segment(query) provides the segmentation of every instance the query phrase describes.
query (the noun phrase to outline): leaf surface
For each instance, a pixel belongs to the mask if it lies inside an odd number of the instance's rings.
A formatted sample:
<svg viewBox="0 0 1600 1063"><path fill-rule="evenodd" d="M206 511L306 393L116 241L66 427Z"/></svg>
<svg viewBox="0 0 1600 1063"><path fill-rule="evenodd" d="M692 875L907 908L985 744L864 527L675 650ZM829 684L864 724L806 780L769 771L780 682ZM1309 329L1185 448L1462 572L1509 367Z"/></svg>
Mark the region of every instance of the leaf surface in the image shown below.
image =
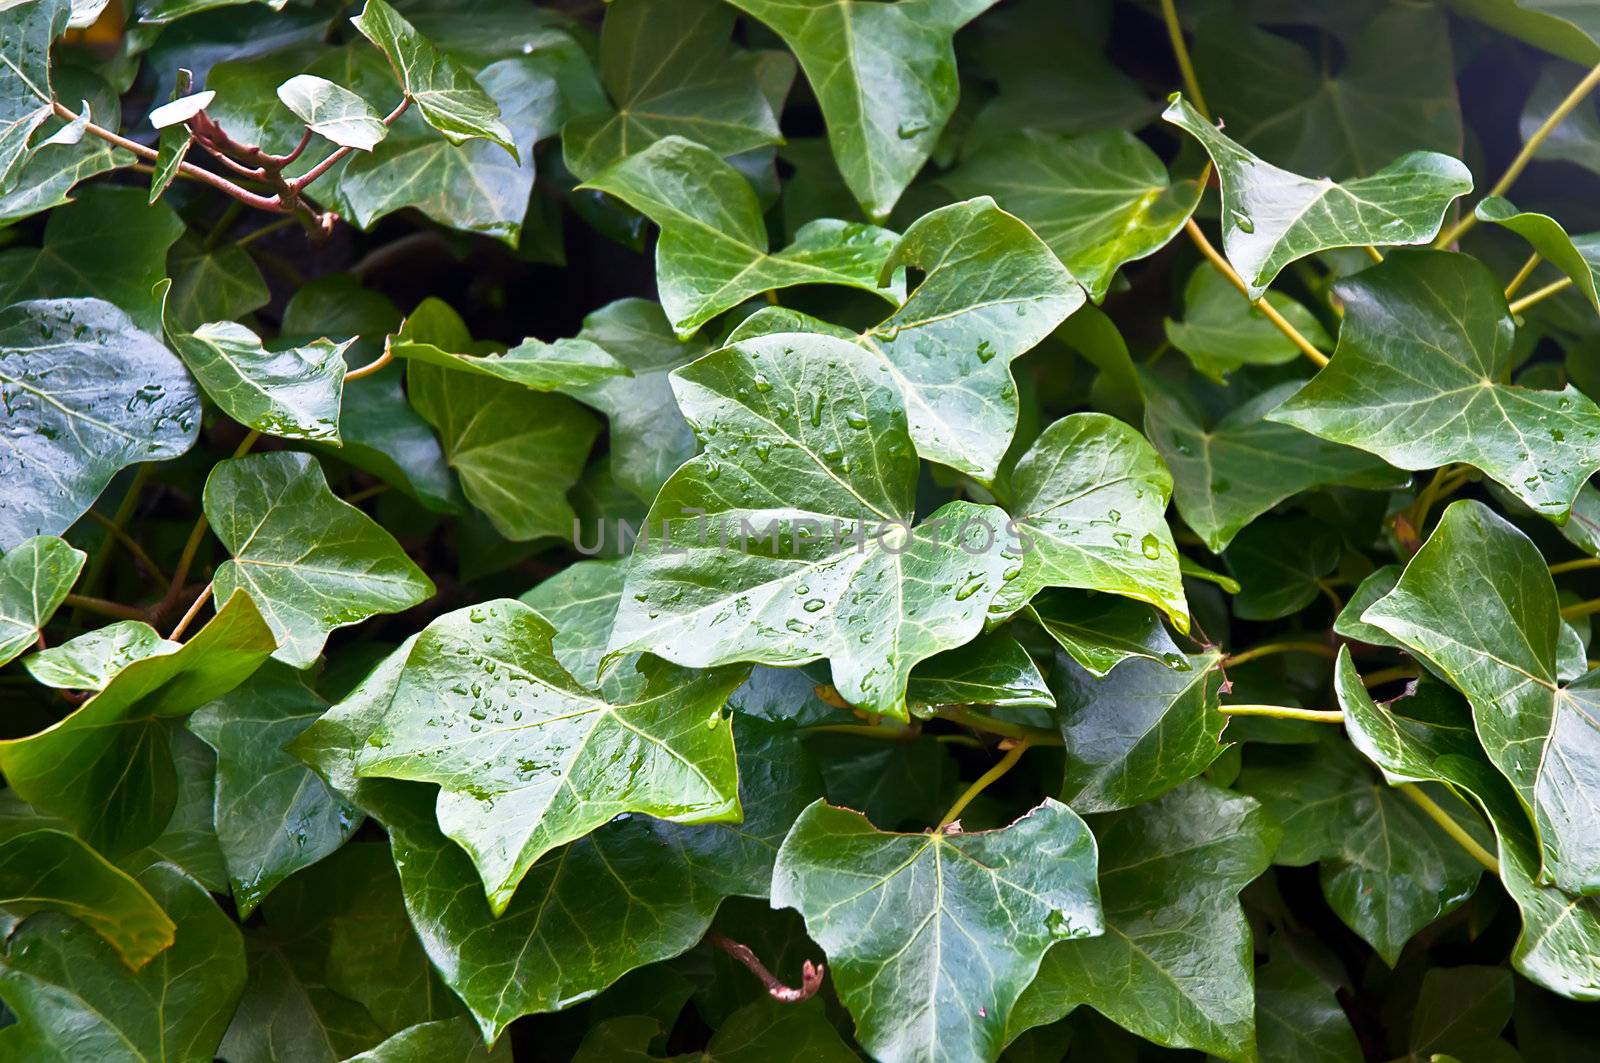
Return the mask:
<svg viewBox="0 0 1600 1063"><path fill-rule="evenodd" d="M23 653L38 640L41 628L47 623L73 586L86 560L86 554L57 537L40 535L25 540L0 556L0 664L6 663Z"/></svg>

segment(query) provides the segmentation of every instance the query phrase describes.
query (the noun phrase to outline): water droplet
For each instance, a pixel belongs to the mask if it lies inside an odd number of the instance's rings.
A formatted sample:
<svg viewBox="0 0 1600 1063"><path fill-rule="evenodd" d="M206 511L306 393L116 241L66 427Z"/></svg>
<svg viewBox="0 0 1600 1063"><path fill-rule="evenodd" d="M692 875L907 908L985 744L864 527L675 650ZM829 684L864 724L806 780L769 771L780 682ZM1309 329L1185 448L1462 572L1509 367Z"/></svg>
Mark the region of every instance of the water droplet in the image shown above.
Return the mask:
<svg viewBox="0 0 1600 1063"><path fill-rule="evenodd" d="M817 598L812 598L803 603L802 608L809 613L814 613L823 609L826 603L823 599Z"/></svg>
<svg viewBox="0 0 1600 1063"><path fill-rule="evenodd" d="M982 363L987 363L995 357L995 351L989 340L983 340L978 345L976 349L977 356Z"/></svg>
<svg viewBox="0 0 1600 1063"><path fill-rule="evenodd" d="M1232 213L1233 221L1237 229L1247 234L1252 234L1255 230L1255 226L1253 220L1248 216L1241 212L1234 210Z"/></svg>
<svg viewBox="0 0 1600 1063"><path fill-rule="evenodd" d="M1153 560L1159 559L1162 551L1160 542L1153 533L1147 533L1141 541L1141 551L1144 557Z"/></svg>

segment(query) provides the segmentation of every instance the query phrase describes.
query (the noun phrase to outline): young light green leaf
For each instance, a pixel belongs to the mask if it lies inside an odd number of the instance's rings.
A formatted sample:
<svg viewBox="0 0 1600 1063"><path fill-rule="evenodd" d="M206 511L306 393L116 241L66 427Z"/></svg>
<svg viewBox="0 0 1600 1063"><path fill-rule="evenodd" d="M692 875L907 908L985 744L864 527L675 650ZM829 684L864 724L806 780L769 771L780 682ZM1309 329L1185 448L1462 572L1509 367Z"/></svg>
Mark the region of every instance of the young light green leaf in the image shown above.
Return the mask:
<svg viewBox="0 0 1600 1063"><path fill-rule="evenodd" d="M279 643L275 658L300 669L313 664L331 631L381 613L400 612L434 595L433 582L414 564L386 531L355 507L334 496L315 457L301 452L274 452L218 462L207 479L203 502L211 527L233 557L216 568L212 594L219 607L238 589L248 590Z"/></svg>
<svg viewBox="0 0 1600 1063"><path fill-rule="evenodd" d="M1344 741L1326 741L1312 745L1250 747L1236 787L1260 801L1284 828L1284 837L1273 859L1279 865L1301 866L1319 862L1322 891L1330 906L1348 926L1373 946L1388 965L1395 966L1403 946L1419 931L1466 901L1475 890L1483 869L1412 802L1381 783ZM1458 808L1460 820L1471 821L1475 815L1448 791L1430 788L1428 796L1448 809Z"/></svg>
<svg viewBox="0 0 1600 1063"><path fill-rule="evenodd" d="M24 667L37 682L60 689L99 691L119 672L133 661L152 655L174 652L181 644L164 639L148 624L141 620L118 621L75 637L65 642L30 655L23 660Z"/></svg>
<svg viewBox="0 0 1600 1063"><path fill-rule="evenodd" d="M1018 462L1011 476L1008 511L1028 542L1015 566L1021 571L1003 587L993 606L997 612L1013 613L1045 587L1072 587L1116 594L1153 604L1164 611L1181 633L1189 630L1189 617L1178 567L1178 554L1163 516L1173 481L1157 453L1137 431L1105 414L1081 413L1064 417L1045 430Z"/></svg>
<svg viewBox="0 0 1600 1063"><path fill-rule="evenodd" d="M212 1060L246 978L240 931L197 883L169 865L159 865L139 876L139 883L176 924L175 942L136 972L126 969L115 951L90 930L52 912L35 916L9 939L6 964L0 967L0 995L18 1021L0 1031L0 1056L44 1063L76 1063L81 1060L162 1060L171 1063L207 1063Z"/></svg>
<svg viewBox="0 0 1600 1063"><path fill-rule="evenodd" d="M1118 596L1087 592L1055 590L1041 593L1030 602L1027 612L1082 668L1095 677L1102 678L1120 663L1134 657L1147 658L1173 668L1186 661L1154 610L1145 604Z"/></svg>
<svg viewBox="0 0 1600 1063"><path fill-rule="evenodd" d="M159 130L172 126L186 123L203 111L214 101L217 94L213 91L203 91L182 96L155 108L150 112L149 119L151 126Z"/></svg>
<svg viewBox="0 0 1600 1063"><path fill-rule="evenodd" d="M986 146L962 166L939 180L960 197L993 195L1001 207L1022 219L1042 238L1097 304L1104 298L1119 267L1158 252L1178 233L1198 205L1201 189L1194 181L1171 182L1160 157L1130 133L1118 130L1073 137L1023 130Z"/></svg>
<svg viewBox="0 0 1600 1063"><path fill-rule="evenodd" d="M1514 326L1498 282L1476 259L1443 252L1393 252L1384 262L1334 286L1346 309L1335 358L1313 380L1267 417L1335 442L1368 450L1401 469L1421 470L1458 460L1475 466L1537 512L1557 522L1565 521L1581 485L1600 464L1600 408L1570 385L1558 393L1503 384L1515 361L1512 345Z"/></svg>
<svg viewBox="0 0 1600 1063"><path fill-rule="evenodd" d="M48 118L38 131L38 145L15 172L12 186L7 191L0 180L0 223L8 223L70 202L69 193L83 180L136 161L132 154L95 136L86 136L74 144L51 143L52 128L63 129L68 124L63 118ZM79 66L68 66L51 73L59 98L89 101L89 112L96 123L113 127L120 124L120 101L115 89L95 73Z"/></svg>
<svg viewBox="0 0 1600 1063"><path fill-rule="evenodd" d="M0 311L0 382L7 404L7 447L0 453L0 476L9 488L0 497L0 550L10 550L32 536L64 532L88 509L117 472L129 465L175 457L189 450L199 431L200 396L182 362L109 303L96 299L61 299L19 303Z"/></svg>
<svg viewBox="0 0 1600 1063"><path fill-rule="evenodd" d="M716 315L766 291L807 284L839 284L870 291L897 305L903 299L903 284L889 284L885 262L896 240L893 233L874 226L824 219L804 225L787 248L771 254L759 201L745 178L709 148L679 136L669 136L612 165L581 186L610 194L651 219L662 229L656 250L657 286L664 309L680 337L691 335Z"/></svg>
<svg viewBox="0 0 1600 1063"><path fill-rule="evenodd" d="M175 927L171 919L141 885L74 836L51 828L19 833L0 842L0 928L9 938L25 918L42 911L60 912L84 924L111 945L129 969L136 971L173 943Z"/></svg>
<svg viewBox="0 0 1600 1063"><path fill-rule="evenodd" d="M736 818L740 815L731 727L719 710L744 676L736 668L695 674L649 658L619 666L603 678L599 691L582 687L557 663L551 643L555 628L521 602L501 600L445 615L424 630L407 657L383 717L356 758L356 775L439 783L438 816L441 829L465 848L479 869L492 910L503 913L523 876L544 854L626 812L643 812L675 822L702 822Z"/></svg>
<svg viewBox="0 0 1600 1063"><path fill-rule="evenodd" d="M10 9L6 39L0 47L0 192L8 191L15 185L23 168L33 153L32 137L53 113L50 52L53 42L66 30L71 11L70 0L26 0Z"/></svg>
<svg viewBox="0 0 1600 1063"><path fill-rule="evenodd" d="M42 535L30 538L6 551L0 559L0 664L6 664L38 641L41 628L47 623L73 586L88 556L60 538Z"/></svg>
<svg viewBox="0 0 1600 1063"><path fill-rule="evenodd" d="M217 752L215 826L241 919L247 917L270 891L296 871L328 855L345 842L360 824L360 815L331 792L309 769L283 751L284 746L327 709L327 703L307 688L289 667L271 662L238 687L194 713L187 726Z"/></svg>
<svg viewBox="0 0 1600 1063"><path fill-rule="evenodd" d="M644 0L620 0L608 6L600 39L600 75L615 106L572 117L561 130L565 165L579 178L588 179L622 159L670 135L696 141L723 158L781 141L776 115L758 80L757 56L730 45L736 14L719 0L683 0L667 5ZM785 57L792 78L793 63Z"/></svg>
<svg viewBox="0 0 1600 1063"><path fill-rule="evenodd" d="M1189 103L1177 95L1162 117L1193 135L1213 158L1222 185L1222 239L1229 261L1245 280L1251 300L1258 299L1287 264L1317 252L1350 246L1424 244L1434 239L1450 202L1472 190L1471 172L1455 158L1434 152L1409 152L1370 176L1339 184L1327 179L1310 179L1275 167L1240 147L1199 115Z"/></svg>
<svg viewBox="0 0 1600 1063"><path fill-rule="evenodd" d="M185 119L157 127L160 131L156 158L153 164L148 202L154 205L177 177L193 139ZM181 67L176 76L170 100L164 107L172 107L189 94L193 83L192 71ZM150 115L152 125L163 108L157 108ZM215 93L207 93L208 98L202 108L210 103ZM89 116L87 106L83 117Z"/></svg>
<svg viewBox="0 0 1600 1063"><path fill-rule="evenodd" d="M518 149L501 117L500 107L466 71L445 55L384 0L368 0L360 16L351 20L356 29L384 53L407 98L415 104L425 121L455 145L476 137L490 140L504 148L514 159L520 161Z"/></svg>
<svg viewBox="0 0 1600 1063"><path fill-rule="evenodd" d="M1225 383L1227 375L1245 365L1283 365L1302 357L1301 351L1262 312L1243 297L1215 267L1203 261L1191 274L1184 293L1184 317L1180 322L1169 318L1164 322L1167 341L1187 355L1199 371L1219 383ZM1317 318L1298 302L1274 291L1265 295L1264 300L1316 347L1323 348L1332 344Z"/></svg>
<svg viewBox="0 0 1600 1063"><path fill-rule="evenodd" d="M731 0L734 6L770 26L794 52L821 106L839 173L870 219L883 221L932 152L956 105L959 89L952 39L954 32L992 5L995 0L914 0L887 4L857 0Z"/></svg>
<svg viewBox="0 0 1600 1063"><path fill-rule="evenodd" d="M1265 871L1281 831L1254 800L1194 781L1159 799L1096 821L1106 933L1090 940L1059 943L1048 952L1008 1026L1008 1035L1055 1020L1084 1003L1133 1033L1163 1046L1192 1048L1233 1061L1254 1060L1255 1029L1250 928L1236 899L1238 891Z"/></svg>
<svg viewBox="0 0 1600 1063"><path fill-rule="evenodd" d="M1516 233L1529 243L1537 253L1560 269L1600 313L1600 292L1597 288L1597 272L1600 268L1600 232L1571 237L1558 221L1545 214L1519 211L1509 200L1499 196L1490 196L1481 201L1473 211L1479 220L1496 223Z"/></svg>
<svg viewBox="0 0 1600 1063"><path fill-rule="evenodd" d="M441 368L474 373L516 383L537 391L581 388L630 371L599 346L585 339L561 339L551 344L530 338L505 353L482 354L458 314L444 301L431 297L424 300L387 342L391 354Z"/></svg>
<svg viewBox="0 0 1600 1063"><path fill-rule="evenodd" d="M335 144L369 152L387 136L388 128L380 114L361 96L326 79L302 73L286 81L277 90L277 96L290 111L303 121L310 130Z"/></svg>
<svg viewBox="0 0 1600 1063"><path fill-rule="evenodd" d="M1397 638L1467 696L1487 757L1509 780L1537 825L1545 874L1573 894L1600 892L1600 847L1594 826L1600 821L1600 786L1593 781L1600 754L1600 686L1595 671L1566 686L1557 679L1557 644L1561 626L1554 586L1540 552L1523 533L1479 502L1463 501L1452 504L1391 592L1368 608L1361 618Z"/></svg>
<svg viewBox="0 0 1600 1063"><path fill-rule="evenodd" d="M774 334L737 342L672 374L678 404L707 449L673 474L650 509L646 525L673 547L636 543L610 651L646 650L692 668L742 661L791 665L828 657L840 695L861 708L906 719L905 686L916 662L969 641L981 628L988 603L1004 582L1005 514L993 507L953 501L913 530L916 459L899 396L867 350L843 340L812 334Z"/></svg>
<svg viewBox="0 0 1600 1063"><path fill-rule="evenodd" d="M0 742L0 768L15 794L42 810L59 816L99 851L114 857L144 845L159 835L174 811L176 784L168 737L171 722L234 688L258 668L276 646L270 631L248 596L240 592L219 609L219 613L176 652L145 657L128 664L102 690L53 726L37 733Z"/></svg>
<svg viewBox="0 0 1600 1063"><path fill-rule="evenodd" d="M1058 704L1059 726L1068 755L1060 798L1082 813L1107 812L1149 802L1204 771L1225 749L1220 739L1227 720L1219 710L1220 656L1213 652L1158 662L1145 659L1129 660L1101 679L1059 655L1050 682Z"/></svg>
<svg viewBox="0 0 1600 1063"><path fill-rule="evenodd" d="M190 331L169 320L165 323L168 338L206 393L228 417L249 428L274 436L340 444L339 417L346 366L344 355L354 341L353 337L338 343L322 338L305 345L269 351L253 331L230 320L202 324ZM169 282L163 282L162 293L164 298Z"/></svg>
<svg viewBox="0 0 1600 1063"><path fill-rule="evenodd" d="M570 538L577 520L565 494L577 482L600 425L590 414L564 396L537 393L519 384L412 362L407 367L407 388L412 407L437 430L447 464L458 474L466 499L483 512L501 535L515 542L548 536Z"/></svg>
<svg viewBox="0 0 1600 1063"><path fill-rule="evenodd" d="M1195 402L1168 381L1152 376L1145 379L1145 433L1172 472L1174 502L1181 517L1213 553L1222 553L1241 530L1282 502L1314 487L1338 485L1379 489L1402 487L1409 477L1368 453L1266 418L1300 387L1292 381L1269 388L1234 406L1209 425Z"/></svg>
<svg viewBox="0 0 1600 1063"><path fill-rule="evenodd" d="M808 934L826 951L834 985L856 1021L856 1038L877 1060L995 1059L1003 1046L1010 1013L1052 943L1102 933L1101 904L1095 881L1096 845L1085 824L1068 807L1048 798L1041 805L1003 829L971 833L941 830L922 834L883 834L861 814L818 802L806 810L785 839L773 874L772 905L795 908L805 917Z"/></svg>

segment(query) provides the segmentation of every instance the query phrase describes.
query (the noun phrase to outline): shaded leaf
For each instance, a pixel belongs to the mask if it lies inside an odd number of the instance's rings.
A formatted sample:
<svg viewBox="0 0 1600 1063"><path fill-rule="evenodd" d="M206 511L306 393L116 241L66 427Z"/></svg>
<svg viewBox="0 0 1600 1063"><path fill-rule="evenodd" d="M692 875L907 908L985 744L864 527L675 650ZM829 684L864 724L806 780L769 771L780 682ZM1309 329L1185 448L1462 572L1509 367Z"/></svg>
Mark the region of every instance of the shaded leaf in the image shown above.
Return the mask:
<svg viewBox="0 0 1600 1063"><path fill-rule="evenodd" d="M70 591L84 565L87 555L60 538L42 535L27 539L6 551L0 559L0 664L8 663L39 640L40 632Z"/></svg>
<svg viewBox="0 0 1600 1063"><path fill-rule="evenodd" d="M1169 318L1164 322L1167 341L1186 354L1200 372L1222 384L1228 374L1244 365L1280 365L1297 361L1303 353L1255 306L1245 299L1211 263L1201 263L1191 274L1184 293L1184 317L1179 322ZM1316 317L1299 303L1276 292L1268 292L1263 298L1315 347L1326 348L1331 342Z"/></svg>
<svg viewBox="0 0 1600 1063"><path fill-rule="evenodd" d="M629 372L600 346L582 339L563 339L547 344L531 337L505 353L480 354L474 349L483 346L475 343L461 318L444 301L430 297L422 302L387 343L392 355L450 370L469 372L523 385L537 391L579 388Z"/></svg>
<svg viewBox="0 0 1600 1063"><path fill-rule="evenodd" d="M1571 237L1558 221L1545 214L1519 211L1509 200L1499 196L1490 196L1481 201L1473 211L1480 220L1494 222L1518 234L1541 256L1559 268L1600 313L1600 293L1597 289L1596 266L1600 264L1600 232Z"/></svg>
<svg viewBox="0 0 1600 1063"><path fill-rule="evenodd" d="M1034 598L1028 607L1029 613L1075 662L1093 676L1104 677L1121 662L1137 656L1171 666L1185 660L1154 610L1144 604L1117 596L1067 591L1046 591Z"/></svg>

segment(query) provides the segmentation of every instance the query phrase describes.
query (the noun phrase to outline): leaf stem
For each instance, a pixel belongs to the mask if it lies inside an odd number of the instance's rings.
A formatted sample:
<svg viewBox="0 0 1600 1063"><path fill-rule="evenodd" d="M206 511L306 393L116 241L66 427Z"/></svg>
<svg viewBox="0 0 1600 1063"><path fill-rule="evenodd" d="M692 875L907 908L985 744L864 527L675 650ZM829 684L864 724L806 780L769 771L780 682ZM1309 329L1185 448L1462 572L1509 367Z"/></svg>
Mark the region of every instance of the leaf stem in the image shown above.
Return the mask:
<svg viewBox="0 0 1600 1063"><path fill-rule="evenodd" d="M112 518L112 523L119 528L125 527L132 516L144 488L153 473L154 463L145 462L139 465ZM93 594L104 575L104 571L112 556L112 544L108 541L95 555L89 565L87 573L81 584L84 594Z"/></svg>
<svg viewBox="0 0 1600 1063"><path fill-rule="evenodd" d="M1330 359L1315 347L1263 297L1252 303L1309 359L1319 367L1327 365ZM1248 298L1248 286L1222 255L1211 244L1192 217L1185 225L1186 231L1201 252L1233 285L1241 294Z"/></svg>
<svg viewBox="0 0 1600 1063"><path fill-rule="evenodd" d="M972 729L1016 740L1026 739L1032 746L1063 746L1063 740L1058 732L999 720L956 706L942 706L934 712L935 716L966 726Z"/></svg>
<svg viewBox="0 0 1600 1063"><path fill-rule="evenodd" d="M243 247L266 235L298 223L295 217L282 217L243 235L233 242L235 247Z"/></svg>
<svg viewBox="0 0 1600 1063"><path fill-rule="evenodd" d="M379 371L389 364L393 359L391 351L386 342L384 350L378 358L360 368L347 370L344 379L346 383L371 375Z"/></svg>
<svg viewBox="0 0 1600 1063"><path fill-rule="evenodd" d="M1452 817L1414 783L1402 783L1396 788L1413 802L1470 855L1493 874L1500 875L1499 860L1485 849Z"/></svg>
<svg viewBox="0 0 1600 1063"><path fill-rule="evenodd" d="M87 611L123 620L142 620L146 618L146 612L142 609L96 597L72 593L68 593L63 600L64 604Z"/></svg>
<svg viewBox="0 0 1600 1063"><path fill-rule="evenodd" d="M1585 569L1600 567L1600 557L1586 557L1550 565L1548 570L1552 576Z"/></svg>
<svg viewBox="0 0 1600 1063"><path fill-rule="evenodd" d="M171 641L177 641L183 634L211 597L214 584L209 581L196 597L167 637Z"/></svg>
<svg viewBox="0 0 1600 1063"><path fill-rule="evenodd" d="M1343 712L1335 710L1315 710L1296 707L1259 704L1220 705L1220 713L1229 716L1253 716L1286 719L1320 723L1338 724L1343 721Z"/></svg>
<svg viewBox="0 0 1600 1063"><path fill-rule="evenodd" d="M1174 0L1161 0L1162 13L1173 52L1186 92L1196 109L1207 121L1211 120L1210 112L1202 94L1177 14Z"/></svg>
<svg viewBox="0 0 1600 1063"><path fill-rule="evenodd" d="M1560 616L1564 619L1570 620L1592 615L1600 612L1600 598L1596 598L1577 603L1560 609Z"/></svg>
<svg viewBox="0 0 1600 1063"><path fill-rule="evenodd" d="M355 492L344 498L345 502L351 505L356 505L371 498L384 493L390 489L390 484L381 482Z"/></svg>
<svg viewBox="0 0 1600 1063"><path fill-rule="evenodd" d="M1571 286L1573 282L1569 276L1562 278L1509 303L1509 311L1514 315L1518 315L1524 310L1551 296Z"/></svg>
<svg viewBox="0 0 1600 1063"><path fill-rule="evenodd" d="M310 184L351 153L354 149L349 146L341 146L301 176L289 181L288 185L297 192L303 191ZM400 102L383 120L384 126L391 126L410 106L410 96L405 96Z"/></svg>
<svg viewBox="0 0 1600 1063"><path fill-rule="evenodd" d="M1485 198L1503 195L1520 175L1545 140L1600 82L1600 65L1597 65L1580 81L1526 141L1503 175L1489 191ZM1435 247L1444 248L1459 240L1461 236L1476 224L1476 212L1469 212L1436 240Z"/></svg>
<svg viewBox="0 0 1600 1063"><path fill-rule="evenodd" d="M1531 254L1508 284L1504 290L1504 296L1509 301L1531 274L1538 264L1542 261L1542 256L1536 251Z"/></svg>
<svg viewBox="0 0 1600 1063"><path fill-rule="evenodd" d="M1419 673L1413 666L1399 665L1375 671L1362 677L1363 685L1368 688L1378 686L1395 680L1416 678Z"/></svg>
<svg viewBox="0 0 1600 1063"><path fill-rule="evenodd" d="M110 539L122 545L151 579L158 583L165 582L165 577L158 565L153 561L142 547L116 522L92 508L85 514L105 528Z"/></svg>
<svg viewBox="0 0 1600 1063"><path fill-rule="evenodd" d="M831 733L898 742L907 741L917 737L917 729L910 727L895 727L861 724L826 724L808 726L802 729L808 733Z"/></svg>
<svg viewBox="0 0 1600 1063"><path fill-rule="evenodd" d="M941 831L956 820L968 805L989 786L1009 772L1032 744L1026 737L1015 743L996 764L976 779L956 801L935 828Z"/></svg>
<svg viewBox="0 0 1600 1063"><path fill-rule="evenodd" d="M1384 257L1377 247L1370 245L1362 245L1362 249L1374 263L1383 263Z"/></svg>
<svg viewBox="0 0 1600 1063"><path fill-rule="evenodd" d="M752 972L763 984L772 998L782 1003L797 1003L812 997L820 987L826 970L825 965L806 960L802 968L802 985L798 988L789 987L774 976L761 962L750 947L712 930L706 936L706 940L721 949Z"/></svg>
<svg viewBox="0 0 1600 1063"><path fill-rule="evenodd" d="M1292 652L1320 655L1331 659L1337 656L1337 650L1326 643L1302 640L1271 643L1260 645L1223 658L1222 667L1230 667L1271 655Z"/></svg>

